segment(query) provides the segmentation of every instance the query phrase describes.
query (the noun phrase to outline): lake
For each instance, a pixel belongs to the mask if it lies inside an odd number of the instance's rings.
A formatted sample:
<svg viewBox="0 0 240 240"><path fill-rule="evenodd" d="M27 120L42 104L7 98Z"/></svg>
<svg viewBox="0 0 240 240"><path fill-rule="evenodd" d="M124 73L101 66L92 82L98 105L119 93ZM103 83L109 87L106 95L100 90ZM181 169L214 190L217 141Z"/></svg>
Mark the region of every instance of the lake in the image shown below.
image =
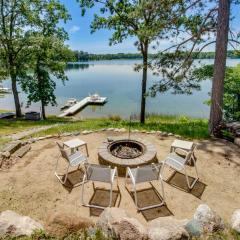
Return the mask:
<svg viewBox="0 0 240 240"><path fill-rule="evenodd" d="M88 106L76 116L86 118L106 116L116 114L126 118L131 114L140 112L141 86L141 72L135 72L133 69L135 63L140 63L140 60L112 60L110 61L99 61L84 63L79 68L78 66L65 71L69 79L64 86L61 81L57 81L56 93L58 106L54 107L50 106L46 108L48 114L59 114L61 106L65 103L68 98L72 98L81 99L85 97L90 93L96 92L100 95L108 98L108 102L103 106ZM209 98L209 93L211 89L211 81L203 81L201 84L201 91L193 91L193 95L173 95L171 92L159 93L155 98L147 97L146 111L149 113L186 115L194 117L207 118L209 115L209 107L203 102ZM0 109L14 109L13 94L7 94L5 95L0 95ZM19 88L20 94L20 100L23 105L23 111L40 110L39 104L33 104L29 109L25 109L27 100L25 95ZM148 78L148 87L160 77L153 76L149 71ZM228 59L227 64L233 66L240 63L240 59ZM214 60L202 60L202 63L212 64ZM10 81L7 80L3 82L4 86L10 87Z"/></svg>

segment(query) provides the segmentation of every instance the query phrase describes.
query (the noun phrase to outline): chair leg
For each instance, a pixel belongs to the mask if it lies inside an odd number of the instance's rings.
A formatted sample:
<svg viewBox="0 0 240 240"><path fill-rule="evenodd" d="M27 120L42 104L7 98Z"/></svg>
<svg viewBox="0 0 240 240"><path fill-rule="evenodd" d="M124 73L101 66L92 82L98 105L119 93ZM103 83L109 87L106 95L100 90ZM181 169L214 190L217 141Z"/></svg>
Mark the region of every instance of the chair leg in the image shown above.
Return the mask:
<svg viewBox="0 0 240 240"><path fill-rule="evenodd" d="M83 206L87 205L84 203L84 187L86 180L86 175L84 175L83 180L83 182L81 192L81 202Z"/></svg>
<svg viewBox="0 0 240 240"><path fill-rule="evenodd" d="M59 160L58 158L57 163L55 169L55 175L61 183L62 184L64 185L66 182L67 178L70 165L71 164L68 164L67 171L65 175L64 180L62 180L62 176L58 174L57 173L58 162Z"/></svg>
<svg viewBox="0 0 240 240"><path fill-rule="evenodd" d="M111 182L110 195L109 207L111 207L112 203L112 195L113 191L112 187L113 189L113 184Z"/></svg>
<svg viewBox="0 0 240 240"><path fill-rule="evenodd" d="M164 205L165 203L165 193L163 181L162 176L160 179L161 185L162 194L163 200Z"/></svg>
<svg viewBox="0 0 240 240"><path fill-rule="evenodd" d="M139 210L138 206L137 193L136 186L137 185L133 184L134 195L134 199L137 210L138 208Z"/></svg>
<svg viewBox="0 0 240 240"><path fill-rule="evenodd" d="M184 170L187 183L189 189L192 190L194 186L197 182L199 179L197 169L195 164L195 168L197 176L194 180L192 184L190 186L189 177L187 173L186 168L185 166L184 169Z"/></svg>

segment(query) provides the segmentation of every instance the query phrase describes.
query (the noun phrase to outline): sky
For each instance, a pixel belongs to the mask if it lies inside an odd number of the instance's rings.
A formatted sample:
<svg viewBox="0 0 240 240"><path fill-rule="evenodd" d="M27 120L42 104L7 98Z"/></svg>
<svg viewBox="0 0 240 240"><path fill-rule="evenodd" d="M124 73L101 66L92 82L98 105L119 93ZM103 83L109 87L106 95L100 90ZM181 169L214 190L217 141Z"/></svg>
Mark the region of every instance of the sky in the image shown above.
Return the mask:
<svg viewBox="0 0 240 240"><path fill-rule="evenodd" d="M91 53L135 53L138 51L134 45L135 38L131 38L125 39L123 43L112 46L109 46L109 39L112 33L108 30L103 29L91 34L90 25L97 8L88 9L84 17L81 16L81 11L79 5L76 0L60 0L66 7L72 19L63 25L65 29L69 35L69 39L67 42L71 49L76 50L80 50L85 51ZM231 23L231 27L236 31L240 32L240 6L232 6L232 15L236 17ZM163 40L160 47L165 48L169 46L169 41ZM206 51L211 51L215 50L213 45L206 49Z"/></svg>

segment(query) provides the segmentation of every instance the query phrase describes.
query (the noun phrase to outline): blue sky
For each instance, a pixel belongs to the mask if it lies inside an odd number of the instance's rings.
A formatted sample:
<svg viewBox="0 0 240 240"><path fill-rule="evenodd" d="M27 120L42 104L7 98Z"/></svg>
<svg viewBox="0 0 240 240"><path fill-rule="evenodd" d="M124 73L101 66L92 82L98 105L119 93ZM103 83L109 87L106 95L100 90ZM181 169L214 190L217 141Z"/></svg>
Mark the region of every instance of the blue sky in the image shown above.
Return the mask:
<svg viewBox="0 0 240 240"><path fill-rule="evenodd" d="M64 26L65 30L69 33L69 39L67 42L71 49L76 50L81 50L86 51L90 53L117 53L122 52L126 53L130 52L134 53L138 51L134 45L134 39L130 38L124 41L123 43L112 46L109 46L108 41L109 37L111 36L111 32L107 30L100 30L92 34L90 32L90 25L93 18L94 13L97 9L88 9L84 17L81 17L81 13L80 8L76 0L59 0L64 3L70 14L73 20L68 21ZM237 17L234 20L231 24L233 29L240 32L240 7L232 6L232 15ZM162 47L167 47L169 43L165 41L161 42ZM214 50L214 46L213 46L206 50Z"/></svg>

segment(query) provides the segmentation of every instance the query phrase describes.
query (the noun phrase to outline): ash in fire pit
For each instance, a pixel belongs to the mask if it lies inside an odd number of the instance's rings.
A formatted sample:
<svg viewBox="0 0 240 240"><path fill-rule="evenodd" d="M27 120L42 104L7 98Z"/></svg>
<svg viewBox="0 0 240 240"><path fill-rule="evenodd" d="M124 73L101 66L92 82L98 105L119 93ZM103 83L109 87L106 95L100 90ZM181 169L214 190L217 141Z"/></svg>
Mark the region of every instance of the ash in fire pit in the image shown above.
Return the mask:
<svg viewBox="0 0 240 240"><path fill-rule="evenodd" d="M140 143L138 143L134 141L128 140L125 141L121 140L123 141L118 141L111 144L110 148L110 152L115 156L121 158L128 159L135 158L143 154L143 148Z"/></svg>

